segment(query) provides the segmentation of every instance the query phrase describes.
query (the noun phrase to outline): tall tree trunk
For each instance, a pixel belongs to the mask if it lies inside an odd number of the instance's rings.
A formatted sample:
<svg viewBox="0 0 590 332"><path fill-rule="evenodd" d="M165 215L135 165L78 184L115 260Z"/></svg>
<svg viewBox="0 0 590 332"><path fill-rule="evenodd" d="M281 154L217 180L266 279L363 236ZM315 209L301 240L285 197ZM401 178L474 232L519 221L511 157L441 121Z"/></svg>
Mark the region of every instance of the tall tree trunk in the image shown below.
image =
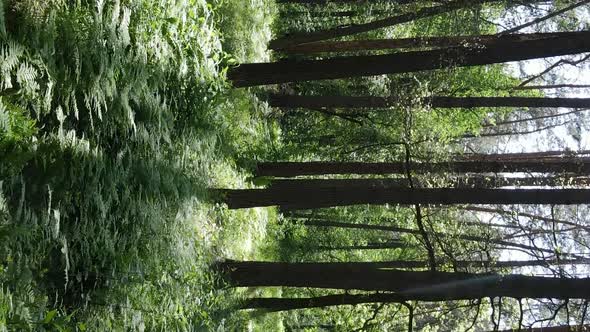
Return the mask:
<svg viewBox="0 0 590 332"><path fill-rule="evenodd" d="M304 11L293 11L289 12L289 15L301 15L301 16L305 15L310 14L315 16L315 14L320 15L323 17L336 17L345 18L360 15L358 11L355 11L349 10L347 11L323 12L316 13L312 12Z"/></svg>
<svg viewBox="0 0 590 332"><path fill-rule="evenodd" d="M521 160L509 161L460 161L425 163L410 163L410 171L417 173L450 172L455 173L501 173L506 172L559 173L590 174L590 158L568 158L566 159L547 160L542 162ZM348 174L406 174L406 163L402 162L378 163L346 162L263 162L257 164L256 175L261 176L290 177L309 175Z"/></svg>
<svg viewBox="0 0 590 332"><path fill-rule="evenodd" d="M220 190L224 201L230 209L272 206L279 206L284 210L325 208L330 207L369 204L377 205L388 204L414 205L419 204L440 204L444 205L461 204L552 204L559 205L590 204L590 189L475 189L471 188L463 189L448 188L426 189L408 189L404 188L394 189L364 188L322 189L311 187L303 187L298 189L288 190L256 189L232 190L228 189Z"/></svg>
<svg viewBox="0 0 590 332"><path fill-rule="evenodd" d="M356 229L371 230L390 231L395 233L410 234L421 236L421 232L417 230L399 227L383 225L362 224L356 223L347 223L324 220L308 220L303 223L308 226L323 227L330 227ZM555 254L555 251L550 249L546 249L514 242L484 237L462 234L454 236L457 238L463 240L484 243L494 244L507 247L508 248L517 248L534 252L543 252L551 254ZM438 237L445 238L453 237L453 235L438 232L433 234ZM374 249L380 249L378 246ZM403 247L398 245L398 247Z"/></svg>
<svg viewBox="0 0 590 332"><path fill-rule="evenodd" d="M330 251L333 250L372 250L393 249L408 248L412 246L399 241L390 241L388 242L384 242L368 243L364 245L335 246L310 246L309 249L314 250Z"/></svg>
<svg viewBox="0 0 590 332"><path fill-rule="evenodd" d="M511 177L470 175L464 176L450 177L446 183L441 185L429 186L428 187L474 188L490 188L526 186L543 186L556 187L568 185L581 186L590 186L590 177L575 177L571 178L563 177ZM350 188L355 187L368 188L409 188L409 180L402 178L385 178L381 179L276 179L271 182L271 188L287 190L304 186L314 186L320 188ZM414 183L415 187L426 187L419 181L414 178Z"/></svg>
<svg viewBox="0 0 590 332"><path fill-rule="evenodd" d="M528 152L529 153L514 153L492 154L483 154L473 153L457 154L454 159L458 161L535 161L541 161L549 159L574 158L590 155L590 150L570 151L558 150L556 151Z"/></svg>
<svg viewBox="0 0 590 332"><path fill-rule="evenodd" d="M313 186L323 188L343 188L360 187L383 188L406 188L410 186L406 178L377 178L375 179L273 179L271 183L271 188L288 190L302 186Z"/></svg>
<svg viewBox="0 0 590 332"><path fill-rule="evenodd" d="M246 300L242 303L242 309L264 309L271 312L291 310L300 309L317 308L340 305L351 305L371 303L400 303L404 301L397 294L361 294L357 295L345 294L332 295L308 298L254 298Z"/></svg>
<svg viewBox="0 0 590 332"><path fill-rule="evenodd" d="M353 77L412 72L444 68L482 65L539 58L581 53L590 51L590 32L586 31L565 33L560 37L513 42L495 43L486 47L455 47L429 51L409 52L381 55L343 57L321 60L289 60L272 63L259 63L243 64L228 71L228 77L236 87L240 87L302 81Z"/></svg>
<svg viewBox="0 0 590 332"><path fill-rule="evenodd" d="M573 89L586 89L590 88L590 85L565 84L556 84L552 85L533 85L519 86L513 87L510 89L515 90L531 90L556 89L564 88Z"/></svg>
<svg viewBox="0 0 590 332"><path fill-rule="evenodd" d="M329 29L311 32L294 34L273 40L269 44L269 49L278 50L295 45L309 43L357 34L370 31L392 26L403 23L412 21L423 18L430 17L449 12L464 8L470 8L481 4L492 3L499 3L503 0L454 0L438 6L422 8L414 12L406 13L367 23L333 28Z"/></svg>
<svg viewBox="0 0 590 332"><path fill-rule="evenodd" d="M508 275L419 271L409 271L369 268L351 263L347 264L313 263L240 262L221 262L220 267L226 274L231 284L235 286L258 287L280 286L287 287L306 287L336 289L352 289L370 291L394 291L400 299L424 301L444 301L478 299L489 297L576 299L590 299L590 278L564 278L538 277L512 274Z"/></svg>
<svg viewBox="0 0 590 332"><path fill-rule="evenodd" d="M539 97L454 97L432 96L434 97L423 98L422 103L427 104L434 108L471 108L488 107L492 108L499 107L552 107L575 108L590 108L590 98L561 98ZM345 109L370 109L370 110L394 106L399 102L397 98L389 97L358 96L309 96L287 95L270 95L269 102L270 106L285 108L299 108L320 109L336 108Z"/></svg>
<svg viewBox="0 0 590 332"><path fill-rule="evenodd" d="M584 326L576 325L561 325L557 326L546 327L528 328L522 328L517 331L524 332L586 332L590 331L590 325L582 325ZM503 330L498 332L513 332L516 330L512 329L510 330Z"/></svg>
<svg viewBox="0 0 590 332"><path fill-rule="evenodd" d="M292 4L315 5L325 5L331 3L343 3L341 4L350 3L369 3L371 0L277 0L277 3L284 4ZM406 4L420 2L419 0L386 0L383 2L388 2L400 4Z"/></svg>
<svg viewBox="0 0 590 332"><path fill-rule="evenodd" d="M552 36L557 37L561 33L533 33L529 34L495 35L459 36L422 37L390 39L357 40L345 41L319 42L309 43L291 46L280 50L290 54L308 54L334 52L347 52L392 49L415 48L432 48L453 47L469 45L471 46L480 45L487 45L498 42L505 42L510 41L514 42L535 39L542 39Z"/></svg>
<svg viewBox="0 0 590 332"><path fill-rule="evenodd" d="M504 268L542 267L557 265L586 265L590 264L590 258L586 258L582 259L563 259L557 260L553 259L543 260L502 261L488 261L466 260L460 260L452 262L456 267L463 268L495 268L499 269ZM402 269L429 268L429 263L426 261L421 261L417 260L407 261L398 260L398 261L364 262L341 262L320 263L323 264L328 264L338 266L345 266L349 264L368 269ZM437 265L450 264L452 261L437 261Z"/></svg>
<svg viewBox="0 0 590 332"><path fill-rule="evenodd" d="M505 216L522 216L530 219L542 221L546 222L551 223L561 224L578 228L583 229L590 232L590 226L583 225L573 222L565 220L555 219L522 212L515 213L514 211L503 210L501 209L491 208L476 206L466 206L462 207L459 207L459 209L467 211L480 212L499 214Z"/></svg>
<svg viewBox="0 0 590 332"><path fill-rule="evenodd" d="M511 125L526 122L537 121L557 118L574 114L577 114L585 111L589 111L590 109L578 109L580 108L574 110L562 113L556 113L547 115L543 115L534 117L511 120L502 121L494 123L488 123L482 124L482 127L486 128L503 126L504 125Z"/></svg>

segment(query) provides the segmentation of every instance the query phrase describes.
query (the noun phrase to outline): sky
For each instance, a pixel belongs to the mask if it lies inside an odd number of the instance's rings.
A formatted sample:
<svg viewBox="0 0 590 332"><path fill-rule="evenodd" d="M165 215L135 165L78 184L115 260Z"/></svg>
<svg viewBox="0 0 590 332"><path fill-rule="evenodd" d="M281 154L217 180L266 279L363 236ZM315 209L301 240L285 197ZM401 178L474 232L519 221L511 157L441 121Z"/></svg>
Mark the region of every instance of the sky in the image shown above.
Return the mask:
<svg viewBox="0 0 590 332"><path fill-rule="evenodd" d="M535 152L568 149L573 151L590 150L590 136L589 125L581 125L581 140L577 141L568 133L566 125L550 130L546 130L539 133L524 135L513 136L499 142L494 141L498 152ZM570 56L531 60L508 64L507 70L515 76L525 79L541 72L550 65L562 59L582 59L586 54ZM590 59L576 66L563 65L554 69L551 73L556 74L559 79L555 83L562 84L590 85ZM569 89L567 90L543 90L548 97L590 98L590 89ZM534 19L527 11L522 10L516 15L512 15L496 22L502 26L511 27ZM519 251L511 250L502 250L500 260L525 260L534 258ZM590 5L576 9L576 16L582 18L586 22L590 22ZM480 220L487 221L494 217L494 222L500 221L498 217L488 213L478 213ZM533 269L527 268L523 273L535 274L549 272L544 269ZM533 26L520 32L529 33L534 32L537 27ZM584 113L584 119L590 120L590 110ZM543 85L543 81L539 80L528 85ZM588 269L584 268L577 271L588 275ZM549 25L544 27L548 32L555 28ZM561 114L572 110L570 109L559 109ZM555 135L559 137L559 141L550 138ZM549 206L545 215L550 216ZM528 219L521 220L526 223Z"/></svg>
<svg viewBox="0 0 590 332"><path fill-rule="evenodd" d="M557 135L563 142L566 148L575 151L590 149L590 132L582 125L581 138L579 142L575 140L567 132L566 126L562 126L553 130L549 130L538 134L523 135L519 137L513 137L498 149L504 152L529 152L553 150L559 150L564 146L557 146L555 141L550 140L548 135ZM525 77L534 75L541 72L550 65L562 59L581 59L584 55L557 57L524 61L519 63L512 63L508 64L508 70L516 76ZM577 66L563 65L550 72L560 77L558 84L574 84L581 85L590 84L590 60ZM518 25L533 19L527 10L519 10L516 15L508 16L498 22L501 26L514 26L514 24L507 21L516 21ZM559 97L584 98L590 98L590 89L569 89ZM575 9L575 15L586 23L590 23L590 4ZM524 33L535 32L538 26L533 26L520 31ZM555 31L556 27L548 24L541 27L546 31ZM557 90L545 90L547 96L556 96ZM542 85L542 81L536 81L529 85ZM566 109L559 109L560 114L572 110ZM590 120L590 111L583 114Z"/></svg>

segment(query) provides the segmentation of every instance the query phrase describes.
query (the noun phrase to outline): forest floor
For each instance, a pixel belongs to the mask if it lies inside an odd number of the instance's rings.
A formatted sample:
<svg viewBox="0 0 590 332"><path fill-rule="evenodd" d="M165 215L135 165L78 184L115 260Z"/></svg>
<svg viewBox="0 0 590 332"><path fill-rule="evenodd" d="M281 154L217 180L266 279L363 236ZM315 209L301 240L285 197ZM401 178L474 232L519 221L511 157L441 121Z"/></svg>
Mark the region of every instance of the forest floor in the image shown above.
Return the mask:
<svg viewBox="0 0 590 332"><path fill-rule="evenodd" d="M232 89L224 78L227 67L236 63L268 60L266 49L274 16L274 0L224 1L160 1L142 0L72 5L56 0L41 4L28 0L0 1L0 23L2 75L17 73L18 87L30 91L13 93L6 79L0 86L0 119L7 116L8 122L0 122L0 157L5 160L0 171L0 330L127 331L160 330L282 330L270 316L253 317L234 308L246 291L224 289L210 266L222 259L255 260L272 259L275 251L278 214L274 210L261 208L232 211L208 199L207 188L251 188L249 169L255 160L266 158L280 148L280 132L270 109L255 97L256 90ZM169 117L183 122L181 111L197 112L191 128L167 133L160 122L155 126L138 112L151 92L163 90L165 106L157 119ZM138 59L127 55L145 55L150 65L166 74L128 77L140 70L128 70ZM47 17L21 30L12 22L50 13ZM83 92L86 103L69 109L68 96ZM167 187L188 180L197 184L188 193ZM48 106L45 114L30 106L51 98L59 107ZM74 72L68 68L68 59L75 59L80 82L67 79ZM81 37L93 29L106 36L103 40ZM96 65L105 58L113 60L96 71L79 63ZM115 158L108 155L113 145L121 151ZM27 150L31 143L52 148ZM44 36L44 31L64 28L52 36ZM171 167L180 167L183 174L167 173ZM88 114L92 124L90 130L82 120ZM42 35L46 41L33 40L30 35ZM18 70L29 65L28 77ZM57 44L58 52L43 52ZM118 130L129 134L128 138L116 135ZM272 288L263 295L279 295ZM139 96L146 86L149 94ZM167 93L179 87L182 92ZM50 173L53 166L61 172Z"/></svg>

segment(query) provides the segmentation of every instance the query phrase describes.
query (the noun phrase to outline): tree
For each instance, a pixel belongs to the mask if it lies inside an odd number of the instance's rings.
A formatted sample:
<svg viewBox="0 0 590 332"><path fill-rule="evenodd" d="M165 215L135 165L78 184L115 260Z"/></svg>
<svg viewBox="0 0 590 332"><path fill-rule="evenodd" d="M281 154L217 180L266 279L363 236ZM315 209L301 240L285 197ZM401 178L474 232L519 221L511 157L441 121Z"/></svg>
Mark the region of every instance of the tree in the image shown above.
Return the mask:
<svg viewBox="0 0 590 332"><path fill-rule="evenodd" d="M228 261L220 263L219 268L225 273L231 285L241 287L268 287L272 286L325 288L334 289L394 292L400 301L447 301L477 299L495 297L573 299L590 299L590 278L568 278L538 277L513 274L504 275L488 273L483 274L454 272L410 271L387 269L377 269L351 263L289 263L267 262L245 262Z"/></svg>
<svg viewBox="0 0 590 332"><path fill-rule="evenodd" d="M364 224L354 223L346 223L327 220L312 220L303 221L306 226L323 227L336 227L354 229L373 230L388 231L396 233L407 234L420 235L422 234L420 230L411 229L400 227L385 225ZM460 234L455 237L462 240L499 245L508 248L517 248L527 250L534 252L537 251L553 254L555 250L546 249L524 244L486 237L464 234ZM454 237L453 235L437 232L433 234L437 237L442 238ZM377 249L386 248L398 248L394 246L388 247L380 247L379 244L373 244L373 248ZM395 245L402 247L396 241ZM361 248L365 250L370 248ZM356 249L354 248L345 248L348 249Z"/></svg>
<svg viewBox="0 0 590 332"><path fill-rule="evenodd" d="M518 160L498 161L494 160L472 161L459 161L424 163L410 163L409 166L404 162L376 163L348 162L263 162L257 164L256 172L257 176L292 177L307 175L350 174L404 174L407 170L417 173L428 173L445 171L455 173L491 173L514 172L549 173L559 173L590 174L590 158L583 158L564 158L539 162L534 160Z"/></svg>
<svg viewBox="0 0 590 332"><path fill-rule="evenodd" d="M452 176L441 180L439 184L431 185L431 187L474 188L492 188L522 186L542 186L557 187L569 185L570 186L590 186L590 177L559 177L553 176L531 177L510 177L494 176L468 175L466 176ZM376 179L276 179L272 181L271 187L275 189L283 189L296 188L302 186L312 186L324 188L368 187L377 188L409 188L409 181L404 178L378 178ZM416 187L425 187L424 181L415 180Z"/></svg>
<svg viewBox="0 0 590 332"><path fill-rule="evenodd" d="M329 79L412 72L454 67L474 66L564 55L582 53L590 51L590 31L565 32L558 37L512 42L495 43L486 47L452 47L438 50L409 52L381 55L341 57L321 60L288 60L271 63L257 63L243 64L228 71L228 77L236 87L241 87L301 81Z"/></svg>
<svg viewBox="0 0 590 332"><path fill-rule="evenodd" d="M284 210L307 209L366 204L398 204L402 205L429 204L440 204L444 205L459 204L561 204L565 205L590 203L590 189L482 189L468 188L464 189L446 188L427 189L419 188L415 189L403 188L390 189L372 188L360 188L326 189L310 187L302 187L298 189L287 190L257 189L231 190L227 189L221 191L223 199L230 209L246 208L278 205Z"/></svg>
<svg viewBox="0 0 590 332"><path fill-rule="evenodd" d="M472 46L481 45L487 45L498 42L515 41L522 41L534 39L542 39L552 36L558 36L562 33L558 32L556 33L542 33L495 35L455 36L418 37L408 38L386 39L353 40L326 42L317 42L301 44L288 47L281 49L281 51L290 54L306 54L361 51L380 50L412 48L437 48L452 47L468 45Z"/></svg>
<svg viewBox="0 0 590 332"><path fill-rule="evenodd" d="M343 3L341 4L350 3L369 3L369 0L277 0L277 3L284 4L292 4L315 5L325 5L329 3ZM420 2L417 0L386 0L386 1L399 4L407 4L416 2Z"/></svg>
<svg viewBox="0 0 590 332"><path fill-rule="evenodd" d="M453 0L449 2L438 6L421 8L417 11L403 14L367 23L329 29L305 33L295 34L274 40L269 43L269 48L277 50L294 45L310 43L340 37L348 36L412 21L423 18L430 17L464 8L468 8L477 5L489 3L498 3L504 0L473 0L469 1L461 0Z"/></svg>
<svg viewBox="0 0 590 332"><path fill-rule="evenodd" d="M429 105L433 108L467 108L488 107L492 108L497 107L552 107L575 108L590 108L590 98L560 98L538 97L452 97L434 96L421 99L421 103ZM331 108L350 109L375 109L392 107L400 103L399 99L394 97L352 96L307 96L285 95L271 95L269 99L269 104L274 107L289 108L327 109Z"/></svg>

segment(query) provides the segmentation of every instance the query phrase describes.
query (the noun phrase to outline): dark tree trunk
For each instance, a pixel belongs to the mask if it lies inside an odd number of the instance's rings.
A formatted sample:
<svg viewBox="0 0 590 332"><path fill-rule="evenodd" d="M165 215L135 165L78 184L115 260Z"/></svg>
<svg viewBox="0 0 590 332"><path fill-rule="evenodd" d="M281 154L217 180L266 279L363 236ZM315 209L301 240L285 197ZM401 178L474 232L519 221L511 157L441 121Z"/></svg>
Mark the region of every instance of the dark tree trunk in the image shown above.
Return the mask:
<svg viewBox="0 0 590 332"><path fill-rule="evenodd" d="M557 260L553 259L543 260L502 261L479 261L475 260L443 261L437 261L437 265L448 264L453 263L456 267L463 268L511 268L534 267L543 267L557 265L585 265L590 264L590 258L586 258L582 259L563 259ZM392 261L370 262L357 262L335 263L322 263L320 264L340 265L344 266L349 264L368 269L426 269L430 267L428 261L414 261Z"/></svg>
<svg viewBox="0 0 590 332"><path fill-rule="evenodd" d="M406 178L384 178L382 179L274 179L271 183L271 188L289 190L289 189L298 188L302 186L312 186L320 188L351 188L355 187L368 188L406 188L410 186Z"/></svg>
<svg viewBox="0 0 590 332"><path fill-rule="evenodd" d="M291 54L308 54L334 52L347 52L377 50L412 48L435 48L465 46L488 45L498 42L513 42L547 38L551 36L551 33L533 33L531 34L493 35L459 36L423 37L391 39L356 40L348 41L318 42L296 45L282 49L281 51ZM557 33L552 36L557 37L561 33Z"/></svg>
<svg viewBox="0 0 590 332"><path fill-rule="evenodd" d="M573 222L565 220L555 219L549 217L545 217L523 212L518 212L516 215L525 217L530 219L542 221L550 223L554 223L561 224L578 228L583 229L590 232L590 227ZM467 211L482 212L489 213L498 214L506 216L514 216L515 214L514 211L503 210L501 209L491 208L476 206L466 206L464 207L460 207L459 209Z"/></svg>
<svg viewBox="0 0 590 332"><path fill-rule="evenodd" d="M496 127L507 125L511 125L526 122L532 122L545 121L548 119L553 119L562 117L583 112L590 110L590 109L582 109L576 108L574 110L562 113L555 113L551 114L527 118L521 118L519 119L502 121L494 123L486 123L481 126L485 128Z"/></svg>
<svg viewBox="0 0 590 332"><path fill-rule="evenodd" d="M382 55L342 57L323 60L289 60L272 63L263 63L243 64L228 71L228 77L236 87L240 87L302 81L353 77L412 72L454 67L473 66L531 59L581 53L590 51L590 32L586 31L565 33L560 37L513 42L496 43L484 48L455 47L438 50L410 52Z"/></svg>
<svg viewBox="0 0 590 332"><path fill-rule="evenodd" d="M392 226L351 223L347 223L324 220L308 220L303 223L308 226L323 227L331 227L355 229L372 230L388 231L396 233L411 234L420 236L421 232L418 230ZM555 254L554 250L537 247L503 240L471 235L460 234L455 237L462 240L493 244L507 247L508 248L517 248L534 252L543 252L551 254ZM437 237L446 238L453 237L453 235L442 233L433 233ZM404 247L404 245L396 244L399 246L394 248ZM383 249L377 246L373 249ZM359 248L362 249L370 249L372 248Z"/></svg>
<svg viewBox="0 0 590 332"><path fill-rule="evenodd" d="M319 15L323 17L343 17L345 18L359 15L359 12L355 11L349 11L324 12L320 12L316 14ZM295 11L293 12L289 12L289 15L305 15L309 14L314 15L317 13L305 11Z"/></svg>
<svg viewBox="0 0 590 332"><path fill-rule="evenodd" d="M385 204L415 205L420 204L440 204L444 205L461 204L548 204L563 205L590 204L590 189L476 189L472 188L462 189L449 188L425 189L385 189L365 188L321 189L309 187L290 190L256 189L234 190L220 190L224 200L230 209L272 206L280 206L284 211L299 209L309 209L366 204L380 205Z"/></svg>
<svg viewBox="0 0 590 332"><path fill-rule="evenodd" d="M559 150L557 151L545 151L541 152L519 153L491 154L460 154L456 155L455 160L460 161L532 161L557 160L565 158L576 158L590 155L590 150L570 151Z"/></svg>
<svg viewBox="0 0 590 332"><path fill-rule="evenodd" d="M542 162L521 160L511 161L460 161L425 163L410 163L410 171L417 173L449 172L456 173L505 173L509 172L542 173L559 173L590 174L590 158L569 158L565 159L547 160ZM290 177L309 175L348 174L406 174L406 163L402 162L378 163L346 162L263 162L257 164L256 175L261 176Z"/></svg>
<svg viewBox="0 0 590 332"><path fill-rule="evenodd" d="M315 5L325 5L331 3L343 3L341 4L347 3L351 4L360 3L370 3L370 0L277 0L277 3L286 4L292 4ZM407 4L412 3L419 2L419 0L381 0L384 2L388 2L400 4Z"/></svg>
<svg viewBox="0 0 590 332"><path fill-rule="evenodd" d="M590 185L590 177L575 177L571 178L563 177L512 177L490 176L476 176L451 177L446 184L432 187L471 188L490 188L526 186L543 186L556 187L568 185L582 186L586 186ZM277 179L272 181L271 188L285 190L294 189L304 186L313 186L319 188L353 188L357 187L364 188L409 188L409 183L407 179L401 178L386 178L382 179ZM414 179L413 183L415 187L425 187L420 181Z"/></svg>
<svg viewBox="0 0 590 332"><path fill-rule="evenodd" d="M364 245L337 246L309 246L310 249L315 250L329 250L327 251L334 250L372 250L395 249L413 247L400 241L389 241L391 242L372 243L368 243Z"/></svg>
<svg viewBox="0 0 590 332"><path fill-rule="evenodd" d="M305 33L293 34L271 41L269 45L270 49L278 50L295 45L309 43L341 37L353 35L412 21L423 18L430 17L449 12L464 8L470 8L477 5L488 3L499 3L503 0L454 0L438 6L422 8L414 12L411 12L367 23L341 27Z"/></svg>
<svg viewBox="0 0 590 332"><path fill-rule="evenodd" d="M353 289L369 291L393 291L400 299L424 301L444 301L477 299L489 297L576 299L590 299L590 278L559 278L518 275L507 275L487 274L409 271L367 268L353 264L307 263L243 262L226 262L219 265L234 286L259 287L279 286L288 287L305 287L339 289Z"/></svg>
<svg viewBox="0 0 590 332"><path fill-rule="evenodd" d="M422 103L431 105L434 108L449 108L510 107L552 107L575 108L590 108L590 98L560 98L538 97L451 97L433 96L435 97L423 98ZM398 99L391 97L382 97L362 96L358 97L348 96L308 96L286 95L270 95L269 102L270 106L285 108L298 108L321 109L335 108L348 109L368 109L372 110L382 108L387 108L396 105Z"/></svg>
<svg viewBox="0 0 590 332"><path fill-rule="evenodd" d="M517 331L524 332L586 332L590 331L590 325L582 325L584 326L576 325L562 325L558 326L545 327L531 328L522 328ZM503 330L498 332L513 332L518 330L510 329L512 330Z"/></svg>
<svg viewBox="0 0 590 332"><path fill-rule="evenodd" d="M586 89L590 88L590 85L586 85L566 84L557 84L553 85L537 85L517 86L510 89L515 90L531 90L556 89L564 88L573 89Z"/></svg>
<svg viewBox="0 0 590 332"><path fill-rule="evenodd" d="M332 295L308 298L254 298L246 300L242 304L242 309L264 309L271 312L312 308L320 308L329 306L344 305L352 305L370 303L400 303L404 301L397 294L376 294L360 295L341 294L337 295Z"/></svg>

